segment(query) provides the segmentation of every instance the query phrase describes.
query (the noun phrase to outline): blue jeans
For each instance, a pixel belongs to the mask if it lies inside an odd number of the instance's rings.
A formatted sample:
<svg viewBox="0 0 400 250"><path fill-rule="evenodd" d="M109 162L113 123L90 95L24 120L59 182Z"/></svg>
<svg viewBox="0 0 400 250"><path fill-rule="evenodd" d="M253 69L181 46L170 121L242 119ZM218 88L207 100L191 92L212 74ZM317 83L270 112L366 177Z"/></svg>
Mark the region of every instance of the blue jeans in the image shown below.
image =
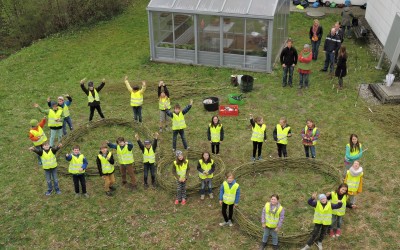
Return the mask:
<svg viewBox="0 0 400 250"><path fill-rule="evenodd" d="M308 146L304 145L305 153L305 154L308 159L309 155L309 151L311 151L311 154L312 158L316 158L316 153L315 146Z"/></svg>
<svg viewBox="0 0 400 250"><path fill-rule="evenodd" d="M266 226L264 229L264 232L262 240L263 243L267 243L269 235L271 235L272 239L272 245L276 246L277 244L278 246L278 235L274 228L270 228Z"/></svg>
<svg viewBox="0 0 400 250"><path fill-rule="evenodd" d="M72 120L70 116L67 117L65 117L63 121L63 135L65 136L67 133L67 123L68 125L71 131L72 129L73 131Z"/></svg>
<svg viewBox="0 0 400 250"><path fill-rule="evenodd" d="M59 189L57 173L57 168L53 168L51 169L45 169L45 175L48 188L48 192L52 192L53 188L52 181L53 179L55 191L59 191L61 189Z"/></svg>
<svg viewBox="0 0 400 250"><path fill-rule="evenodd" d="M187 149L188 147L185 136L184 131L184 129L181 129L177 130L173 130L173 149L176 150L176 145L178 132L181 137L184 148Z"/></svg>
<svg viewBox="0 0 400 250"><path fill-rule="evenodd" d="M49 143L52 148L54 145L54 141L56 136L59 144L61 141L62 135L63 137L62 130L63 129L50 129L50 141Z"/></svg>
<svg viewBox="0 0 400 250"><path fill-rule="evenodd" d="M210 194L212 193L212 179L210 178L206 178L208 179L202 179L201 184L200 194L203 195L205 194L205 191L206 187L207 187L209 195Z"/></svg>
<svg viewBox="0 0 400 250"><path fill-rule="evenodd" d="M326 71L330 65L330 72L332 73L334 69L335 52L330 52L326 51L325 54L326 57L324 66L323 70L325 70Z"/></svg>
<svg viewBox="0 0 400 250"><path fill-rule="evenodd" d="M321 40L317 40L319 41L314 42L316 41L311 41L312 49L312 58L315 60L317 60L319 47L321 42Z"/></svg>
<svg viewBox="0 0 400 250"><path fill-rule="evenodd" d="M282 86L286 86L287 84L291 86L292 85L292 81L293 77L294 66L287 66L283 68L283 79ZM287 83L287 75L289 72L289 78Z"/></svg>
<svg viewBox="0 0 400 250"><path fill-rule="evenodd" d="M309 81L309 74L303 74L301 73L299 74L300 78L299 86L302 87L303 87L303 83L304 83L304 87L308 87Z"/></svg>
<svg viewBox="0 0 400 250"><path fill-rule="evenodd" d="M341 227L341 225L343 220L342 218L343 216L332 215L332 226L331 226L334 230L342 228Z"/></svg>
<svg viewBox="0 0 400 250"><path fill-rule="evenodd" d="M131 108L133 108L134 117L134 120L137 121L142 122L142 106L136 106Z"/></svg>

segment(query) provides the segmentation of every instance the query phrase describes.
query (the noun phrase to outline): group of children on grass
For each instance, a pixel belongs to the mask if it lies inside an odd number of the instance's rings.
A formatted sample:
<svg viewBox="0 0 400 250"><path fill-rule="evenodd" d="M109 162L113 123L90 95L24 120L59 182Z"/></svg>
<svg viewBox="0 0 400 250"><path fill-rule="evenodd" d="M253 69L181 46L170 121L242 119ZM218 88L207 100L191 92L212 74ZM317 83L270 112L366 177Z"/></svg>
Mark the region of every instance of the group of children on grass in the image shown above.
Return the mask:
<svg viewBox="0 0 400 250"><path fill-rule="evenodd" d="M346 207L355 208L355 196L362 191L362 184L363 170L358 161L364 152L357 136L352 134L349 142L346 146L344 181L336 191L318 195L314 193L308 201L309 205L315 208L314 219L314 229L311 237L303 249L308 249L317 240L318 249L322 249L322 241L327 229L332 237L341 235L341 226ZM46 117L39 122L35 120L31 120L30 138L35 146L28 148L38 155L39 163L44 169L48 188L44 195L51 195L54 186L55 194L62 194L58 184L56 152L62 147L61 141L62 131L66 134L67 124L72 131L72 123L69 111L72 99L68 94L64 96L69 100L65 102L63 96L58 97L58 103L53 102L48 98L49 110L43 109L37 104L33 104L42 112L48 115L48 125L50 129L50 144L43 130L46 121ZM177 188L175 203L185 205L187 201L186 190L186 184L189 173L189 162L185 157L182 151L176 149L177 134L180 135L185 149L189 149L184 132L186 125L184 115L191 109L193 101L182 110L179 104L175 105L172 113L168 90L164 82L160 81L158 88L160 119L160 132L168 129L167 121L171 118L173 135L172 146L176 158L172 166L172 172L176 180ZM137 184L134 170L133 145L122 137L118 137L115 144L107 141L101 144L99 153L96 158L99 173L104 181L104 190L106 195L111 196L115 190L114 161L113 153L108 148L116 150L123 185L133 190L137 188ZM285 211L281 205L277 194L273 194L263 208L261 220L264 232L261 249L266 247L269 235L271 235L274 249L278 248L278 232L283 223ZM228 173L225 180L220 187L219 202L222 208L223 221L220 226L232 226L233 208L238 205L240 197L240 188L232 173ZM89 197L86 188L85 171L88 165L88 161L80 151L79 145L74 145L71 153L66 154L65 158L69 163L68 172L72 175L76 196L80 196L80 187L84 197ZM146 140L142 143L138 134L134 134L139 147L143 154L144 176L144 189L148 188L148 172L151 172L151 183L154 188L156 184L156 175L155 155L159 133L155 132L153 142ZM204 200L207 193L212 200L212 178L217 167L209 152L203 152L197 166L197 171L201 182L200 199ZM252 127L253 154L251 159L255 162L258 151L257 159L261 161L262 144L266 139L266 127L262 117L253 118L250 114L250 123ZM312 120L307 120L306 125L302 130L301 135L306 157L316 158L315 145L319 137L319 131ZM291 129L287 122L286 118L281 118L273 132L273 137L277 144L278 157L287 157L287 148L288 138L292 136ZM207 138L211 145L212 154L219 154L220 144L224 139L224 130L218 116L213 116L207 130ZM104 78L99 87L94 88L93 82L88 82L88 90L84 85L84 78L81 82L81 87L87 96L90 109L89 122L93 119L95 108L103 119L104 117L101 110L99 93L105 84ZM131 99L130 103L133 108L135 122L142 123L142 114L143 94L146 88L146 83L142 81L142 89L137 86L132 88L126 76L125 83L131 94ZM58 145L54 146L55 136L58 140ZM131 178L128 184L127 175Z"/></svg>

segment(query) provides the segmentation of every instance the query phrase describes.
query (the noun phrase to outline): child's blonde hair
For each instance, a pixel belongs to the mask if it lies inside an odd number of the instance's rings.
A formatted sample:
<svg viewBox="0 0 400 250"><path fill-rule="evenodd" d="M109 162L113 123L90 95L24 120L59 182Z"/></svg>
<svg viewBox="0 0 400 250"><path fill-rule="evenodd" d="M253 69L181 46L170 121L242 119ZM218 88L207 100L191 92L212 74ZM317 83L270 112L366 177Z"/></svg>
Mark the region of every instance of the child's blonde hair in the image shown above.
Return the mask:
<svg viewBox="0 0 400 250"><path fill-rule="evenodd" d="M263 119L261 116L258 116L254 118L254 121L258 123L259 122Z"/></svg>
<svg viewBox="0 0 400 250"><path fill-rule="evenodd" d="M280 120L284 122L286 125L287 121L286 117L281 117Z"/></svg>

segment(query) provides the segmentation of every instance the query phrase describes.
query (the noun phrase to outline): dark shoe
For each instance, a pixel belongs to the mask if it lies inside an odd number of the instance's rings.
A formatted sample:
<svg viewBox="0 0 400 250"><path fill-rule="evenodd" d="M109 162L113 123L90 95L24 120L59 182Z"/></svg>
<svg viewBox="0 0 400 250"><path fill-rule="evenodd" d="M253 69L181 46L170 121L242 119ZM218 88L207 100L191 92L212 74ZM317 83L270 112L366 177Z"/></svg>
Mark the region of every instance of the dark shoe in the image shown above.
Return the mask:
<svg viewBox="0 0 400 250"><path fill-rule="evenodd" d="M108 192L105 192L107 196L111 196L109 197L113 196L112 192L110 191L106 191Z"/></svg>
<svg viewBox="0 0 400 250"><path fill-rule="evenodd" d="M115 191L117 189L113 186L111 186L109 187L111 191Z"/></svg>
<svg viewBox="0 0 400 250"><path fill-rule="evenodd" d="M264 250L267 245L266 241L265 243L263 242L261 242L260 249L260 250Z"/></svg>
<svg viewBox="0 0 400 250"><path fill-rule="evenodd" d="M292 88L294 86L291 84L289 84L289 87Z"/></svg>
<svg viewBox="0 0 400 250"><path fill-rule="evenodd" d="M271 246L273 247L273 250L278 250L280 248L278 247L280 246L276 245Z"/></svg>
<svg viewBox="0 0 400 250"><path fill-rule="evenodd" d="M322 69L319 71L323 72L327 72L327 69Z"/></svg>
<svg viewBox="0 0 400 250"><path fill-rule="evenodd" d="M282 87L286 87L286 84L282 84Z"/></svg>
<svg viewBox="0 0 400 250"><path fill-rule="evenodd" d="M46 196L50 196L52 192L52 190L48 191L46 191L45 194Z"/></svg>
<svg viewBox="0 0 400 250"><path fill-rule="evenodd" d="M144 189L148 189L149 185L148 184L144 184Z"/></svg>

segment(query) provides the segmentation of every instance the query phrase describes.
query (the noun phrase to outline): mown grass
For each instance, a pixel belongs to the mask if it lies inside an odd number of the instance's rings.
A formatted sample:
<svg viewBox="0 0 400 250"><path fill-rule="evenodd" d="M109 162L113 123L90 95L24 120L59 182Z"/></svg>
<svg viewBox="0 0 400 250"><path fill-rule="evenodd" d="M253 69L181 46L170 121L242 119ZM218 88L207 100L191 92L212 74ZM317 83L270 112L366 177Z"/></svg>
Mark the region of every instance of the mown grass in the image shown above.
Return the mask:
<svg viewBox="0 0 400 250"><path fill-rule="evenodd" d="M190 98L194 98L194 106L186 117L188 126L186 133L191 148L210 150L206 138L206 128L213 113L204 111L201 101L208 96L219 96L222 103L227 103L227 94L239 91L228 84L231 73L244 73L237 70L154 63L149 62L146 5L148 1L140 0L127 12L111 21L100 23L94 27L62 33L40 41L0 62L0 90L1 160L1 211L0 246L6 248L30 248L49 249L72 248L191 249L257 249L259 239L251 239L241 233L238 227L220 228L217 223L221 221L220 209L216 200L200 201L197 196L190 196L188 206L173 206L173 197L162 190L142 190L132 193L119 187L116 197L108 198L103 193L101 178L88 177L89 199L74 199L71 177L59 177L63 195L46 198L43 194L46 187L42 170L38 168L35 157L26 149L31 145L27 137L30 119L43 117L31 106L35 101L45 106L46 97L69 93L74 99L71 111L75 127L86 122L88 118L87 100L79 86L79 80L85 77L98 82L104 77L108 81L101 95L105 117L132 118L132 112L129 106L129 95L123 84L123 77L127 75L138 84L143 79L148 81L149 87L146 93L143 115L145 125L155 132L158 127L158 118L156 89L157 81L164 79L169 85L173 103L187 104ZM314 67L309 90L301 93L294 89L281 87L282 70L276 69L272 74L250 73L256 78L253 92L246 94L246 104L242 106L238 117L221 118L226 130L226 138L221 147L222 157L230 170L249 160L251 154L250 129L247 119L249 114L262 115L267 125L269 139L264 148L263 156L276 156L276 147L271 138L273 128L281 116L286 116L295 136L289 140L288 152L290 157L304 157L299 133L308 117L313 118L322 132L317 148L317 157L341 170L345 145L351 133L356 133L369 149L362 160L365 171L364 191L358 199L359 208L346 214L343 239L326 241L325 247L335 249L395 249L399 247L398 220L398 163L399 153L398 138L395 134L399 108L395 106L381 106L374 114L367 111L368 104L360 99L354 108L359 83L381 81L386 73L372 69L377 57L368 52L365 45L347 39L349 54L349 75L345 80L345 89L337 94L332 88L331 77L319 72L324 58L322 51ZM94 158L101 140L112 140L121 135L133 141L133 132L122 128L97 129L82 138L83 152L89 156L90 168L96 168ZM295 46L299 48L308 41L307 35L311 20L301 14L290 15L290 36L295 39ZM260 185L261 178L257 178L252 186L251 180L237 179L243 186L243 196L250 196ZM302 192L288 185L288 190L276 188L282 197L298 196L304 197L303 206L310 191ZM270 192L245 210L258 215ZM312 208L307 208L296 217L311 227ZM160 143L166 151L171 149L171 132L161 134ZM331 191L311 183L303 172L304 185L319 192ZM323 27L329 27L338 16L329 16L321 20ZM392 114L389 128L380 114ZM287 173L287 180L297 180L297 173ZM284 223L285 231L295 230L290 223ZM137 178L142 184L142 173ZM299 79L295 73L295 83ZM290 202L282 199L283 204Z"/></svg>

